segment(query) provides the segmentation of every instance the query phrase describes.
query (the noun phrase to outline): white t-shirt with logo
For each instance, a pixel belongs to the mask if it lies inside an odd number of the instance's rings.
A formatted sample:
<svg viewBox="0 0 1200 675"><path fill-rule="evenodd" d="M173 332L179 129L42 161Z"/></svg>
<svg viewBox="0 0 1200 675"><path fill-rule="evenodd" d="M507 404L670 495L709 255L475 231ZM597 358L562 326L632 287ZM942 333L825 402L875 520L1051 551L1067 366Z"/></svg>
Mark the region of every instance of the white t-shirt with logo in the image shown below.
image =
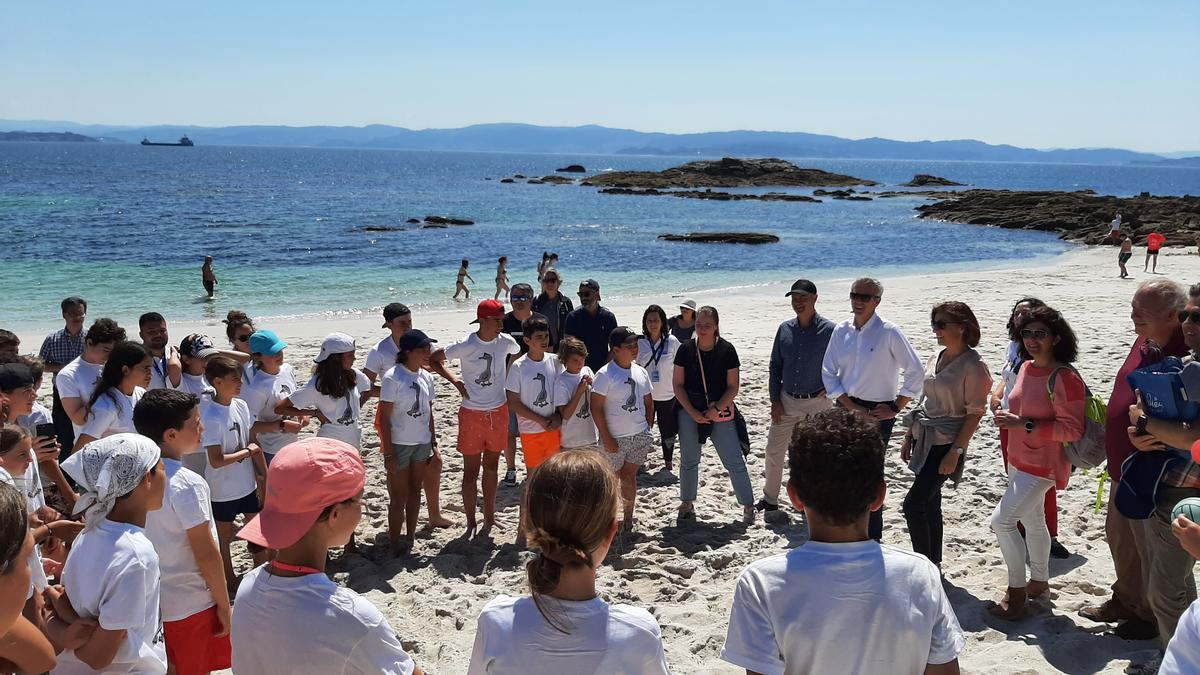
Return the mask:
<svg viewBox="0 0 1200 675"><path fill-rule="evenodd" d="M100 672L110 673L162 674L166 672L167 665L159 615L160 579L159 560L154 547L141 528L134 525L114 522L104 518L91 530L77 537L68 556L62 575L64 586L74 608L81 617L97 619L101 628L111 631L126 630L126 635L111 665ZM54 675L95 675L96 671L78 659L72 651L64 651L59 656Z"/></svg>
<svg viewBox="0 0 1200 675"><path fill-rule="evenodd" d="M163 456L167 482L162 508L148 513L145 534L152 543L158 556L161 576L160 606L163 622L178 621L214 606L215 601L201 574L186 532L207 522L214 542L218 540L211 510L209 488L204 478L184 467L181 462Z"/></svg>
<svg viewBox="0 0 1200 675"><path fill-rule="evenodd" d="M45 504L36 464L31 462L26 471L21 477L14 477L5 469L0 466L0 481L20 491L25 498L26 506L26 515L32 515ZM26 559L31 571L31 584L26 599L30 598L35 590L40 592L46 588L48 581L43 568L39 545L35 545Z"/></svg>
<svg viewBox="0 0 1200 675"><path fill-rule="evenodd" d="M281 366L279 373L273 375L256 369L252 378L244 382L239 397L245 401L256 422L277 422L283 417L275 413L275 407L279 402L293 394L298 388L296 383L294 367L286 363ZM266 453L273 455L285 446L297 440L298 434L276 431L258 433L257 441Z"/></svg>
<svg viewBox="0 0 1200 675"><path fill-rule="evenodd" d="M506 403L505 388L508 356L519 354L520 348L510 335L502 333L490 342L481 341L477 333L471 333L461 341L447 347L444 352L448 359L459 360L463 381L469 396L460 403L467 409L486 411L498 408Z"/></svg>
<svg viewBox="0 0 1200 675"><path fill-rule="evenodd" d="M505 386L506 391L517 393L523 404L542 417L549 417L555 412L554 399L554 390L560 368L557 355L546 353L540 361L534 361L526 354L515 361L507 374ZM546 431L536 421L517 415L519 433L534 434Z"/></svg>
<svg viewBox="0 0 1200 675"><path fill-rule="evenodd" d="M317 409L331 422L321 424L316 436L336 439L347 443L358 449L361 442L361 430L359 425L360 403L360 395L370 389L370 382L362 372L357 369L352 369L355 376L355 385L343 396L336 399L321 393L316 388L316 376L310 378L308 382L289 397L293 406L299 409Z"/></svg>
<svg viewBox="0 0 1200 675"><path fill-rule="evenodd" d="M515 598L501 595L487 604L479 615L468 675L524 675L530 673L598 673L656 675L669 673L662 642L661 631L654 617L644 609L622 604L610 605L600 598L584 601L567 601L549 597L542 598L552 615L559 616L570 629L570 633L564 633L548 623L530 597Z"/></svg>
<svg viewBox="0 0 1200 675"><path fill-rule="evenodd" d="M635 362L645 368L650 376L653 388L653 400L658 401L670 400L674 398L673 386L674 362L676 353L681 344L678 338L667 332L665 344L661 340L653 345L644 337L638 339L638 353Z"/></svg>
<svg viewBox="0 0 1200 675"><path fill-rule="evenodd" d="M63 367L54 377L54 383L61 399L72 398L78 398L83 405L87 404L98 383L104 364L93 364L83 360L81 356L74 359ZM75 436L80 436L82 425L77 425L72 422Z"/></svg>
<svg viewBox="0 0 1200 675"><path fill-rule="evenodd" d="M337 585L324 574L284 577L271 574L265 564L247 573L240 582L232 617L232 670L239 675L279 675L289 673L412 675L415 665L403 648L383 614L369 601L352 590Z"/></svg>
<svg viewBox="0 0 1200 675"><path fill-rule="evenodd" d="M180 386L176 390L188 392L201 398L211 398L215 391L208 382L204 375L193 375L185 372L181 376Z"/></svg>
<svg viewBox="0 0 1200 675"><path fill-rule="evenodd" d="M575 448L597 444L597 431L591 414L590 397L591 392L590 388L582 396L573 415L564 419L561 428L561 448ZM554 404L556 408L568 404L574 395L583 376L593 376L591 369L585 365L579 373L574 374L564 371L559 374L555 384Z"/></svg>
<svg viewBox="0 0 1200 675"><path fill-rule="evenodd" d="M380 402L392 402L393 406L389 421L391 432L391 442L395 445L411 445L432 443L432 437L430 423L431 405L436 393L434 377L422 369L415 372L411 371L401 363L386 371L381 382Z"/></svg>
<svg viewBox="0 0 1200 675"><path fill-rule="evenodd" d="M604 414L609 433L615 438L631 436L649 429L647 421L644 396L652 392L652 384L646 370L634 362L629 369L620 368L615 361L609 361L595 376L592 387L593 392L605 396Z"/></svg>
<svg viewBox="0 0 1200 675"><path fill-rule="evenodd" d="M220 446L224 455L229 455L245 448L250 443L250 432L254 420L243 400L235 397L227 407L213 400L205 400L201 405L201 420L203 427L201 443L207 453L208 446ZM237 500L254 492L257 487L253 462L249 457L221 467L215 467L209 462L204 475L211 492L211 501L226 502Z"/></svg>
<svg viewBox="0 0 1200 675"><path fill-rule="evenodd" d="M739 667L769 675L799 673L922 673L928 664L945 664L955 659L965 644L963 633L944 590L937 567L920 554L869 541L845 543L809 542L788 552L754 562L743 571L735 588L727 636L720 658Z"/></svg>
<svg viewBox="0 0 1200 675"><path fill-rule="evenodd" d="M87 414L87 420L80 434L100 438L119 433L137 433L133 421L133 410L147 390L136 386L133 395L129 397L117 389L111 389L100 396Z"/></svg>
<svg viewBox="0 0 1200 675"><path fill-rule="evenodd" d="M378 377L386 373L397 364L399 349L393 337L389 335L378 342L368 353L364 366L366 370L376 373Z"/></svg>

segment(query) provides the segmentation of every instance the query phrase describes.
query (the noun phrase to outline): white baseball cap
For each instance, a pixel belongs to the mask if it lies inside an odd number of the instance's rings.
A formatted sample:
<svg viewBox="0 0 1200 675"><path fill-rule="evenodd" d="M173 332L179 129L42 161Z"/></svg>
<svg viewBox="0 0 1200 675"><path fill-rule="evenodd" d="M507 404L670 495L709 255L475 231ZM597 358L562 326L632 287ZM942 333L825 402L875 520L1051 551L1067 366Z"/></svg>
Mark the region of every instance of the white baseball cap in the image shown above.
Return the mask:
<svg viewBox="0 0 1200 675"><path fill-rule="evenodd" d="M314 362L319 363L323 362L330 356L336 354L348 353L356 351L356 347L354 338L344 333L336 332L328 335L322 340L321 347L319 354L314 358Z"/></svg>

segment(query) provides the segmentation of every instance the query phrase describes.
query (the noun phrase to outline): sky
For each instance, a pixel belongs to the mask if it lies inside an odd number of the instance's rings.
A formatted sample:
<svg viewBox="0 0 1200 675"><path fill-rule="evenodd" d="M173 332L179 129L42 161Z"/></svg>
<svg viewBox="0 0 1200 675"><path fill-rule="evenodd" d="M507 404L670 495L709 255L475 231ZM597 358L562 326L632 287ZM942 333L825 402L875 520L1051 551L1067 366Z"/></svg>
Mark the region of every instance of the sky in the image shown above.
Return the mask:
<svg viewBox="0 0 1200 675"><path fill-rule="evenodd" d="M646 131L691 132L739 129L790 131L909 140L973 139L1031 147L1121 147L1150 153L1200 149L1200 2L1017 1L1005 2L740 2L642 0L638 2L323 1L91 2L0 2L0 118L128 125L171 124L397 125L412 128L449 128L489 122L519 122L558 126L593 124Z"/></svg>

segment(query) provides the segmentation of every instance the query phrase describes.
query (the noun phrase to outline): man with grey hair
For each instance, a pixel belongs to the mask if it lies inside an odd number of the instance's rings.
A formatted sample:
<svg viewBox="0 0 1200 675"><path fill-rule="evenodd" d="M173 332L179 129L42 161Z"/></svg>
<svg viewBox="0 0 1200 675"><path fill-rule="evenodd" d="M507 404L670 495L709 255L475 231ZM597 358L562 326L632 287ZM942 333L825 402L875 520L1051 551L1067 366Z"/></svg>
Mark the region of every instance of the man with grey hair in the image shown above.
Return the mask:
<svg viewBox="0 0 1200 675"><path fill-rule="evenodd" d="M1184 357L1188 352L1179 320L1179 313L1187 305L1187 295L1182 285L1167 279L1155 279L1140 283L1131 300L1131 318L1137 336L1125 361L1116 375L1108 404L1106 428L1107 469L1115 487L1110 491L1105 530L1117 577L1112 586L1113 596L1103 604L1079 610L1081 615L1094 621L1109 623L1122 622L1114 632L1124 639L1153 639L1158 633L1158 627L1147 598L1148 557L1143 522L1124 517L1115 506L1116 485L1120 481L1122 464L1136 449L1128 434L1130 406L1136 404L1136 394L1127 381L1127 375L1142 367L1156 363L1168 356Z"/></svg>
<svg viewBox="0 0 1200 675"><path fill-rule="evenodd" d="M838 405L877 423L885 450L897 415L909 402L920 397L924 379L924 365L900 328L876 314L883 292L883 284L874 278L860 278L853 283L849 294L853 316L837 325L829 341L822 364L822 381L828 398ZM878 541L882 536L883 523L881 510L871 512L868 530L870 537ZM904 380L897 385L901 372Z"/></svg>

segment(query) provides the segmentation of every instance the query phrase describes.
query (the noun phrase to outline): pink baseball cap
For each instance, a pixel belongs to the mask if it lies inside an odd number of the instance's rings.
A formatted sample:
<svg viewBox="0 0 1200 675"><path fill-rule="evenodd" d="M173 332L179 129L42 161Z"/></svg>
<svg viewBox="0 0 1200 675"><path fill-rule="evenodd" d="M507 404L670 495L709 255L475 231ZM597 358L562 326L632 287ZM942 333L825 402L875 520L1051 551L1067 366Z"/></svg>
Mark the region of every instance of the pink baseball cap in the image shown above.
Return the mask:
<svg viewBox="0 0 1200 675"><path fill-rule="evenodd" d="M261 512L247 523L236 536L264 547L278 550L295 544L313 525L326 507L351 499L361 491L365 483L365 466L358 452L347 443L331 438L311 437L290 444L281 449L272 461L267 474L265 503Z"/></svg>

